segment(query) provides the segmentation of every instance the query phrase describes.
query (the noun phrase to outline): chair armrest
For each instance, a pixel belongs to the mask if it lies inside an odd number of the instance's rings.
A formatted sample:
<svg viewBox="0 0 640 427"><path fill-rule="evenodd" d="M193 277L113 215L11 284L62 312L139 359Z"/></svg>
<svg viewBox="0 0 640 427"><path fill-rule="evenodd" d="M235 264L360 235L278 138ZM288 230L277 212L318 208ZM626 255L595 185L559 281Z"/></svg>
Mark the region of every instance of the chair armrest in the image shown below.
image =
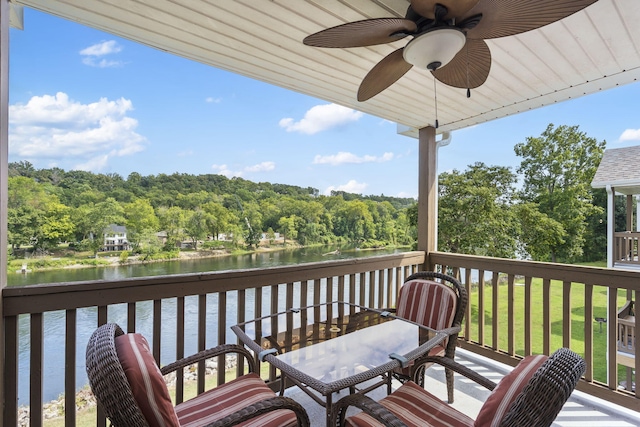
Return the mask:
<svg viewBox="0 0 640 427"><path fill-rule="evenodd" d="M162 375L164 375L206 359L230 353L235 353L245 358L249 367L250 372L256 372L255 360L251 352L242 346L234 344L225 344L210 349L204 350L192 355L167 365L161 368Z"/></svg>
<svg viewBox="0 0 640 427"><path fill-rule="evenodd" d="M336 421L338 427L345 426L345 418L348 407L353 406L359 408L365 413L371 416L387 427L407 427L406 424L399 419L390 411L384 406L365 395L355 393L344 397L337 402L334 406L332 414L332 419Z"/></svg>
<svg viewBox="0 0 640 427"><path fill-rule="evenodd" d="M310 420L304 408L297 402L290 398L278 396L257 402L206 426L207 427L223 427L234 426L238 424L249 420L253 418L275 410L290 410L294 412L297 418L298 426L305 427L310 427Z"/></svg>
<svg viewBox="0 0 640 427"><path fill-rule="evenodd" d="M426 356L416 360L414 368L414 372L418 373L420 371L416 368L420 365L429 363L430 364L437 364L460 374L491 391L497 386L497 384L465 366L456 362L452 359L447 357L431 356ZM417 383L416 378L412 379Z"/></svg>

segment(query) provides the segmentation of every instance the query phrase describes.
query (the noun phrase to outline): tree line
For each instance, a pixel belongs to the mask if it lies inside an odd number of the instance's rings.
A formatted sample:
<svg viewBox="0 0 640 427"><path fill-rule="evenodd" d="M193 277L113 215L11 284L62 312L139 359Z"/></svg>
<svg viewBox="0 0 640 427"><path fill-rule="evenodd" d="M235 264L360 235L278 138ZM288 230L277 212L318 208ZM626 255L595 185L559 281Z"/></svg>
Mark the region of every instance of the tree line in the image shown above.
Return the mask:
<svg viewBox="0 0 640 427"><path fill-rule="evenodd" d="M8 242L14 250L27 245L44 254L64 242L71 242L73 246L96 253L102 248L104 231L109 224L126 225L128 240L134 252L149 254L164 250L173 251L188 239L196 249L199 242L215 245L222 234L235 245L256 246L264 232L269 238L280 232L286 243L293 241L303 245L351 242L361 247L396 245L408 245L415 240L415 233L406 216L407 208L415 203L415 199L380 196L363 196L334 191L328 196L320 195L318 189L279 184L257 183L240 178L229 178L219 175L164 174L145 176L133 172L126 179L117 174L98 174L82 171L65 171L59 168L36 169L28 161L9 163L8 198ZM157 235L160 231L166 236L166 243L162 247Z"/></svg>
<svg viewBox="0 0 640 427"><path fill-rule="evenodd" d="M66 241L95 253L101 248L103 231L110 224L125 225L134 252L172 251L184 240L213 246L223 234L236 245L256 246L264 232L270 239L278 232L288 241L304 245L350 242L360 247L416 244L417 206L415 199L380 196L369 196L340 192L322 196L316 188L252 181L212 174L196 175L180 173L143 176L135 172L124 178L117 174L98 174L82 171L65 171L59 168L36 169L28 161L9 163L8 241L14 250L26 245L45 252ZM589 137L576 126L557 126L550 124L541 135L516 144L514 149L521 162L517 169L475 163L465 170L440 173L439 180L438 244L440 251L557 262L600 260L606 257L606 192L590 188L590 184L601 159L606 143ZM624 199L616 202L616 221L624 226ZM166 244L162 248L157 237L159 231L166 233Z"/></svg>

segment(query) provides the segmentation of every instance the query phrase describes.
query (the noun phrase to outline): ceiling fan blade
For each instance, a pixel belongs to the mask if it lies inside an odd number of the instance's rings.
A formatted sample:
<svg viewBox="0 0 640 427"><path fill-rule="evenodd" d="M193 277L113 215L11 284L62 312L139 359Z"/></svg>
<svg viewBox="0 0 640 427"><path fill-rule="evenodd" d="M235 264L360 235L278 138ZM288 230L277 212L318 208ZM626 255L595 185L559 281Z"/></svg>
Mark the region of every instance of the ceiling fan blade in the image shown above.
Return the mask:
<svg viewBox="0 0 640 427"><path fill-rule="evenodd" d="M344 48L368 46L392 42L403 38L416 32L417 28L416 23L408 19L398 18L377 18L352 22L329 28L305 37L303 43L310 46L329 48Z"/></svg>
<svg viewBox="0 0 640 427"><path fill-rule="evenodd" d="M466 44L450 62L444 66L432 72L435 78L441 82L447 85L459 88L467 88L472 89L480 86L487 80L491 66L491 54L488 45L482 40L477 40L467 39Z"/></svg>
<svg viewBox="0 0 640 427"><path fill-rule="evenodd" d="M448 13L445 15L444 19L456 18L464 15L480 1L478 0L411 0L411 6L415 12L429 19L434 19L434 13L436 4L440 4L444 6L448 9Z"/></svg>
<svg viewBox="0 0 640 427"><path fill-rule="evenodd" d="M411 69L413 65L406 62L403 57L403 48L400 48L388 55L372 68L363 80L359 88L357 96L358 101L362 102L371 98L384 90L394 83Z"/></svg>
<svg viewBox="0 0 640 427"><path fill-rule="evenodd" d="M477 5L466 14L463 19L478 14L483 14L479 24L467 32L467 37L474 39L487 39L503 37L518 34L541 27L562 19L579 11L596 2L596 0L480 0Z"/></svg>

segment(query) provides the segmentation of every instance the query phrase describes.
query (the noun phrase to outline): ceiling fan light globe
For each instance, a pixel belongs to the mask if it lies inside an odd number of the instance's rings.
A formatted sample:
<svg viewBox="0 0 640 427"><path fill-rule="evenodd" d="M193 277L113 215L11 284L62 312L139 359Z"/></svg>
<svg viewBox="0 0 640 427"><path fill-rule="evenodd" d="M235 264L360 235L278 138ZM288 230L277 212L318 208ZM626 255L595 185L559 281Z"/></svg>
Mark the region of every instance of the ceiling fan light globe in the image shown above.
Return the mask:
<svg viewBox="0 0 640 427"><path fill-rule="evenodd" d="M436 28L417 36L406 45L403 51L403 57L405 61L413 65L422 69L427 69L430 64L439 62L441 67L450 62L463 47L466 41L466 35L460 30L452 26L447 28Z"/></svg>

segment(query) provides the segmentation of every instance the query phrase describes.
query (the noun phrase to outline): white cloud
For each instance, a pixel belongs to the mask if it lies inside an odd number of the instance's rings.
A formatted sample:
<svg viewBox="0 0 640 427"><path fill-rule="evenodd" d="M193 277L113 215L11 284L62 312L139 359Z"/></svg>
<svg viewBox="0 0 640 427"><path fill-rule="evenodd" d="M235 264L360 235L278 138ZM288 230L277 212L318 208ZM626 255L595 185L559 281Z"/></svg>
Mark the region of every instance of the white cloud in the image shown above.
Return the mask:
<svg viewBox="0 0 640 427"><path fill-rule="evenodd" d="M222 98L218 98L208 97L205 100L205 102L210 103L218 103L222 102Z"/></svg>
<svg viewBox="0 0 640 427"><path fill-rule="evenodd" d="M146 139L136 132L138 121L125 115L133 109L132 101L123 98L113 101L103 98L93 103L85 104L69 99L68 95L59 91L55 96L47 95L32 97L27 104L14 104L9 107L10 126L9 130L10 154L21 158L40 159L58 163L62 160L79 163L88 167L106 166L106 162L113 157L127 156L144 150L147 143Z"/></svg>
<svg viewBox="0 0 640 427"><path fill-rule="evenodd" d="M237 171L235 172L230 170L226 164L219 165L217 164L213 164L212 167L213 170L217 171L218 174L225 176L228 178L234 177L239 177L243 176L241 171Z"/></svg>
<svg viewBox="0 0 640 427"><path fill-rule="evenodd" d="M250 172L264 172L273 171L275 168L275 163L271 161L267 161L251 166L245 168L245 171Z"/></svg>
<svg viewBox="0 0 640 427"><path fill-rule="evenodd" d="M324 194L326 195L330 195L331 191L342 191L357 194L361 194L369 185L365 183L360 183L354 180L350 180L345 184L340 185L336 187L337 186L330 186L325 189Z"/></svg>
<svg viewBox="0 0 640 427"><path fill-rule="evenodd" d="M621 141L633 141L640 140L640 129L626 129L621 135L619 139Z"/></svg>
<svg viewBox="0 0 640 427"><path fill-rule="evenodd" d="M110 60L102 57L119 53L122 49L115 40L110 40L87 47L79 52L83 57L82 62L86 65L102 68L115 67L123 66L123 62L116 60Z"/></svg>
<svg viewBox="0 0 640 427"><path fill-rule="evenodd" d="M100 155L88 160L87 162L77 164L72 168L75 170L94 171L98 170L102 170L108 165L109 155Z"/></svg>
<svg viewBox="0 0 640 427"><path fill-rule="evenodd" d="M234 171L229 168L227 164L214 164L210 167L218 173L218 174L223 175L229 178L234 177L242 177L245 172L253 173L258 172L267 172L275 170L275 163L271 161L266 161L254 165L245 167L241 170Z"/></svg>
<svg viewBox="0 0 640 427"><path fill-rule="evenodd" d="M309 135L341 126L359 120L363 115L363 113L352 109L335 104L316 105L306 112L305 116L301 120L296 122L293 118L282 118L278 124L288 132L298 132Z"/></svg>
<svg viewBox="0 0 640 427"><path fill-rule="evenodd" d="M386 152L381 157L369 155L359 156L349 152L338 152L337 154L324 156L318 155L314 156L313 164L329 164L334 166L344 164L355 164L375 162L384 162L392 160L394 158L394 154L390 152Z"/></svg>

